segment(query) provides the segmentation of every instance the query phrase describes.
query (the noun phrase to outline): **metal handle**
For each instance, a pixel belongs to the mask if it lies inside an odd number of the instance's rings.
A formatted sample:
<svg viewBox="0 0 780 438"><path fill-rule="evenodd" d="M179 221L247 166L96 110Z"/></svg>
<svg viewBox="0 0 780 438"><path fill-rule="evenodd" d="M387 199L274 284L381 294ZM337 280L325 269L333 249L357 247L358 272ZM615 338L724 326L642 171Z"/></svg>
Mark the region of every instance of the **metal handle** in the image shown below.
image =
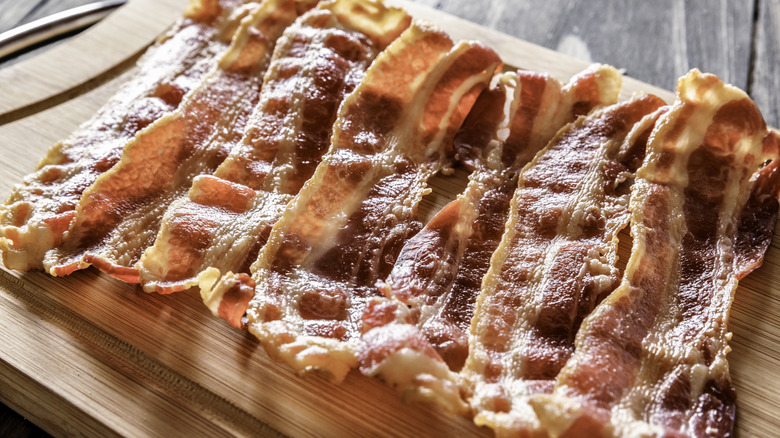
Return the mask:
<svg viewBox="0 0 780 438"><path fill-rule="evenodd" d="M34 45L73 31L85 28L103 19L115 9L125 4L127 0L112 0L108 1L101 1L66 10L20 26L0 34L0 60Z"/></svg>

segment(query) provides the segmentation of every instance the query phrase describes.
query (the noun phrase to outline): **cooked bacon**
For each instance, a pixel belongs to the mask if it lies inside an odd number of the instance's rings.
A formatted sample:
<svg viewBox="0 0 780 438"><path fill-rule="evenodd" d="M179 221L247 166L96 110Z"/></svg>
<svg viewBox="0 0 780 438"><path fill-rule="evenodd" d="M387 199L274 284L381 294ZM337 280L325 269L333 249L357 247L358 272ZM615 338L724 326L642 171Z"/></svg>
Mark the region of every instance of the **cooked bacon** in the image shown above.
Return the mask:
<svg viewBox="0 0 780 438"><path fill-rule="evenodd" d="M388 274L403 241L420 227L414 219L417 206L426 189L426 180L451 160L452 150L448 146L478 94L488 83L500 61L493 51L477 43L454 44L445 33L416 22L379 55L356 90L345 99L334 126L331 148L311 178L287 207L281 219L275 224L257 261L251 268L252 276L230 274L223 277L205 301L228 294L232 303L235 295L254 288L254 297L247 309L248 329L260 339L271 355L285 361L298 371L318 370L340 381L349 369L356 365L355 347L359 337L359 320L367 301L379 294L375 282Z"/></svg>
<svg viewBox="0 0 780 438"><path fill-rule="evenodd" d="M143 251L152 244L159 228L161 217L171 202L185 194L196 175L213 172L235 144L239 142L247 119L258 100L260 88L276 40L297 16L295 0L268 0L253 6L235 34L230 48L220 59L218 65L191 94L187 96L177 110L164 116L142 131L124 147L120 161L96 180L83 194L76 209L75 217L61 245L45 254L44 267L53 275L65 275L91 265L127 282L138 282L138 272L133 266L139 259Z"/></svg>
<svg viewBox="0 0 780 438"><path fill-rule="evenodd" d="M406 243L388 280L388 294L414 309L419 316L417 324L452 370L461 370L467 354L466 334L473 314L473 306L490 259L500 240L509 209L509 202L516 186L518 172L553 136L562 126L596 106L615 103L619 91L620 75L613 67L595 66L577 76L565 87L549 76L523 71L502 75L496 86L482 93L455 139L456 149L469 166L476 169L471 175L469 185L457 199L443 209L421 232Z"/></svg>
<svg viewBox="0 0 780 438"><path fill-rule="evenodd" d="M535 398L533 404L544 427L554 436L666 436L727 437L733 433L736 394L728 373L728 312L739 279L760 264L777 218L780 175L777 170L778 135L768 130L756 106L744 92L722 83L717 77L693 71L678 82L677 98L671 110L658 122L649 142L646 162L638 172L631 196L633 248L621 285L584 321L576 339L576 351L556 380L553 393Z"/></svg>
<svg viewBox="0 0 780 438"><path fill-rule="evenodd" d="M553 136L559 128L596 106L615 103L618 95L621 77L613 67L593 66L572 79L566 87L547 75L523 71L499 76L492 87L481 94L455 139L455 146L462 160L475 170L465 191L436 215L424 229L406 243L387 281L385 293L389 298L372 303L364 316L364 343L361 348L361 369L364 373L381 377L405 393L406 399L425 395L434 397L439 404L450 410L461 411L465 409L456 384L431 378L431 370L438 368L433 362L444 360L451 371L460 371L468 354L467 334L473 314L473 307L492 254L499 244L520 170ZM399 333L427 341L414 343L429 349L433 347L438 354L423 354L416 362L408 358L404 367L389 366L401 356L415 355L408 345L397 344ZM387 327L388 321L413 325L405 328ZM393 350L385 341L402 348ZM392 309L400 315L384 315ZM436 375L448 375L441 369Z"/></svg>
<svg viewBox="0 0 780 438"><path fill-rule="evenodd" d="M495 173L514 177L554 135L564 125L587 113L597 106L615 103L621 86L620 73L611 66L595 64L573 77L564 87L555 79L546 74L520 70L497 77L497 83L482 93L455 139L455 147L460 160L471 169L491 170Z"/></svg>
<svg viewBox="0 0 780 438"><path fill-rule="evenodd" d="M123 147L136 133L179 106L183 97L200 83L205 75L215 66L220 54L226 51L236 27L249 10L241 6L247 0L194 1L183 18L152 47L138 62L136 74L88 121L66 140L55 145L38 165L37 170L16 187L0 214L0 248L5 266L14 269L40 269L45 252L58 245L72 220L76 206L84 190L118 161Z"/></svg>
<svg viewBox="0 0 780 438"><path fill-rule="evenodd" d="M173 204L163 219L163 225L154 245L145 252L138 265L145 290L167 293L188 288L201 282L203 296L208 296L212 285L226 272L248 273L272 226L281 214L285 206L311 176L328 148L336 113L343 98L357 86L371 62L381 50L409 26L411 19L404 11L364 0L342 0L322 4L302 17L287 29L277 45L261 94L260 102L249 122L243 139L212 176L197 176L188 196ZM219 310L225 303L218 301L211 304L216 313L237 326L244 314L244 308L237 314Z"/></svg>
<svg viewBox="0 0 780 438"><path fill-rule="evenodd" d="M617 233L628 224L627 194L616 189L636 169L652 126L660 113L663 102L654 96L643 95L626 102L598 110L561 130L521 173L501 243L493 255L476 304L469 337L469 355L462 371L477 424L489 426L498 433L516 434L536 430L537 422L528 401L533 394L549 391L553 380L572 352L575 334L581 321L593 308L599 297L613 289L620 278L616 267Z"/></svg>

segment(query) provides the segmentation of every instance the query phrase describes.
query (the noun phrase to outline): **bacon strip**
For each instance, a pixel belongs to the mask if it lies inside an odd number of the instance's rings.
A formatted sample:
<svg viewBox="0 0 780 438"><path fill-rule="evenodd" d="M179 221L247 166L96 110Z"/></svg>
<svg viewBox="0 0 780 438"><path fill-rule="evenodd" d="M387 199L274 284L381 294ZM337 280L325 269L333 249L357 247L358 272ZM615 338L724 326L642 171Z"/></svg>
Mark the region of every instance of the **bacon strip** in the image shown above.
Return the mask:
<svg viewBox="0 0 780 438"><path fill-rule="evenodd" d="M615 102L620 88L620 75L613 67L594 66L574 77L565 88L556 80L543 74L521 71L499 75L491 88L482 92L455 139L455 147L461 160L474 171L466 189L457 199L441 210L421 232L407 241L387 281L384 294L391 298L372 301L363 317L364 343L361 347L361 372L381 378L400 390L406 399L431 397L441 406L452 412L464 412L467 408L461 397L458 379L445 370L460 371L468 354L467 332L474 312L474 304L492 255L501 238L520 169L550 140L559 128L596 106Z"/></svg>
<svg viewBox="0 0 780 438"><path fill-rule="evenodd" d="M188 196L173 204L167 212L155 244L144 253L138 265L145 290L167 293L185 289L203 283L201 290L206 297L212 285L226 272L248 273L271 228L289 201L311 176L328 148L336 113L343 98L357 86L369 65L379 52L409 26L411 18L403 11L364 0L340 0L322 4L302 17L287 29L277 45L261 94L260 102L250 120L242 141L211 176L200 176L195 179ZM212 305L218 315L239 327L244 308L237 315L224 310L232 307L219 301Z"/></svg>
<svg viewBox="0 0 780 438"><path fill-rule="evenodd" d="M214 68L220 55L227 50L233 33L247 11L246 7L238 7L247 0L210 0L192 2L184 17L139 60L136 74L88 121L66 140L55 145L38 165L36 172L29 175L15 189L0 213L0 248L5 266L14 269L40 269L45 252L60 244L62 236L74 217L76 206L84 190L119 160L123 146L132 139L136 133L178 107L183 97L199 84L207 73Z"/></svg>
<svg viewBox="0 0 780 438"><path fill-rule="evenodd" d="M138 272L133 266L139 259L143 251L153 243L163 214L171 202L185 194L195 175L213 172L240 138L247 119L258 100L262 77L268 65L274 44L285 28L297 18L295 0L268 0L253 6L252 11L242 22L235 34L230 49L221 57L217 68L210 72L201 85L188 96L177 110L159 119L139 133L124 149L120 161L96 180L83 194L76 209L76 215L61 245L45 254L44 267L53 275L66 275L91 264L123 281L138 282Z"/></svg>
<svg viewBox="0 0 780 438"><path fill-rule="evenodd" d="M493 255L476 304L469 337L469 355L462 373L468 389L476 424L489 426L498 433L532 433L538 425L528 400L533 394L549 391L556 375L573 351L574 336L582 319L592 310L599 297L609 292L618 284L619 273L616 267L617 233L628 224L627 194L615 189L639 166L647 138L663 104L657 97L644 95L623 103L600 109L562 129L521 173L502 241Z"/></svg>
<svg viewBox="0 0 780 438"><path fill-rule="evenodd" d="M722 83L717 77L693 71L678 82L677 99L671 111L658 122L648 146L648 158L638 173L631 197L633 248L622 283L584 322L576 340L576 352L556 380L554 392L532 401L542 423L553 436L611 436L636 435L726 437L734 433L735 393L728 372L728 313L739 279L761 264L777 218L780 175L777 171L779 136L768 130L756 106L744 92Z"/></svg>
<svg viewBox="0 0 780 438"><path fill-rule="evenodd" d="M452 152L448 145L480 91L486 86L501 61L493 51L477 43L462 43L454 46L447 34L416 22L377 57L360 85L342 104L334 129L331 148L311 178L289 205L270 233L269 239L252 268L252 278L226 275L214 289L214 297L227 289L255 290L247 311L248 329L262 341L271 355L285 361L298 371L321 371L339 381L356 364L355 349L359 336L359 319L367 301L379 294L375 282L388 274L403 241L419 227L414 219L416 208L426 189L426 180L449 162Z"/></svg>
<svg viewBox="0 0 780 438"><path fill-rule="evenodd" d="M622 79L613 67L593 66L572 79L566 87L547 75L523 71L498 76L492 87L481 94L455 139L455 146L461 159L474 171L464 192L435 216L425 228L406 243L387 281L384 294L391 298L373 301L363 317L364 343L361 347L361 357L374 359L361 361L361 370L366 374L380 377L400 390L406 399L432 396L439 405L456 412L466 410L454 378L434 363L443 360L451 371L460 371L468 354L467 334L473 314L473 307L492 254L499 244L520 170L553 136L559 128L596 106L615 103ZM421 345L426 351L433 347L438 354L424 354L412 350L411 345ZM388 322L413 325L409 327L387 326ZM433 375L444 375L444 381L438 381ZM391 365L402 360L405 366Z"/></svg>

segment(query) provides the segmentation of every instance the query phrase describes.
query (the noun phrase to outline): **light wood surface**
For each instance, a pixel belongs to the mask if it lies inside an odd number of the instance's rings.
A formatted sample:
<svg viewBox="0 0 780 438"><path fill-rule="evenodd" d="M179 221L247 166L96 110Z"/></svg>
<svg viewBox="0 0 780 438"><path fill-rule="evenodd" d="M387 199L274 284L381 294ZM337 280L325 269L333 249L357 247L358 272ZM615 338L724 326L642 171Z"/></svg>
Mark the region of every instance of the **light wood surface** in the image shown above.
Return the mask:
<svg viewBox="0 0 780 438"><path fill-rule="evenodd" d="M255 435L328 436L491 436L489 431L477 428L466 418L448 418L430 405L404 405L393 391L381 383L352 373L342 385L333 385L317 378L298 378L285 366L270 360L251 336L233 329L209 315L195 291L168 296L150 295L91 270L56 279L38 272L23 273L1 269L0 274L0 400L53 435L113 436ZM780 382L773 377L780 374L780 248L773 242L763 267L742 281L732 312L730 326L734 334L730 362L738 393L738 436L773 436L780 427ZM45 98L36 108L37 113L0 125L0 197L7 198L12 185L32 170L48 148L85 120L116 90L122 76L94 88L84 81L66 82L50 96L72 96L49 106ZM508 66L547 71L564 80L588 63L544 49L414 3L402 3L414 14L438 23L456 37L480 39L500 52ZM125 53L137 53L160 32L153 27L123 22L123 33L133 28L134 38L107 38L100 33L115 33L117 28L95 27L86 32L92 43L83 58L107 56L118 39ZM433 195L427 198L420 214L429 215L463 188L466 173L459 170L454 176L436 178ZM182 10L185 0L133 0L127 8L143 4L147 14L124 16L130 20L145 20L157 10ZM114 76L128 67L101 60L83 75L102 82L105 70ZM627 93L642 89L657 92L668 99L671 93L626 79ZM15 64L18 71L46 62L47 53ZM623 242L621 256L628 254L627 242ZM61 50L82 40L64 43Z"/></svg>

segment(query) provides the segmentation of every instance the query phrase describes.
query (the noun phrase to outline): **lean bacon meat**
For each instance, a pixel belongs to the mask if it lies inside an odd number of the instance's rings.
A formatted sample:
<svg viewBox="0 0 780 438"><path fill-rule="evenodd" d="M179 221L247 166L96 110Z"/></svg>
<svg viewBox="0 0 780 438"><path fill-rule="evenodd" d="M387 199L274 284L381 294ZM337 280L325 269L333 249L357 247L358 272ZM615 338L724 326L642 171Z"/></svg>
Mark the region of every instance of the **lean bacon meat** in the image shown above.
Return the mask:
<svg viewBox="0 0 780 438"><path fill-rule="evenodd" d="M17 185L0 214L0 248L5 266L14 269L41 269L45 252L59 245L74 216L76 207L82 194L99 176L118 162L124 146L140 131L179 106L184 96L199 85L205 76L215 67L220 56L228 49L232 37L240 23L249 10L245 0L210 0L206 1L193 1L182 19L151 48L145 53L138 63L136 73L95 115L67 139L55 145L38 165L37 170Z"/></svg>
<svg viewBox="0 0 780 438"><path fill-rule="evenodd" d="M261 93L260 102L250 120L242 141L212 175L196 177L188 196L174 203L167 211L154 246L146 251L138 264L145 290L169 293L200 284L203 296L209 296L211 288L224 272L248 273L271 228L290 200L311 176L329 146L332 128L340 102L360 83L371 60L410 25L411 18L401 10L362 0L343 0L336 2L323 2L287 29L277 45ZM212 300L214 312L237 327L241 327L246 303L236 311L229 294Z"/></svg>
<svg viewBox="0 0 780 438"><path fill-rule="evenodd" d="M777 217L780 174L777 169L780 143L777 133L769 130L755 105L744 92L694 70L679 81L676 101L671 110L659 120L649 140L647 159L638 172L631 194L633 248L621 284L583 323L576 339L574 355L556 379L553 393L536 397L532 403L544 426L552 436L669 436L724 437L733 435L736 395L729 376L727 359L729 335L727 328L729 309L739 280L760 265L771 238Z"/></svg>

